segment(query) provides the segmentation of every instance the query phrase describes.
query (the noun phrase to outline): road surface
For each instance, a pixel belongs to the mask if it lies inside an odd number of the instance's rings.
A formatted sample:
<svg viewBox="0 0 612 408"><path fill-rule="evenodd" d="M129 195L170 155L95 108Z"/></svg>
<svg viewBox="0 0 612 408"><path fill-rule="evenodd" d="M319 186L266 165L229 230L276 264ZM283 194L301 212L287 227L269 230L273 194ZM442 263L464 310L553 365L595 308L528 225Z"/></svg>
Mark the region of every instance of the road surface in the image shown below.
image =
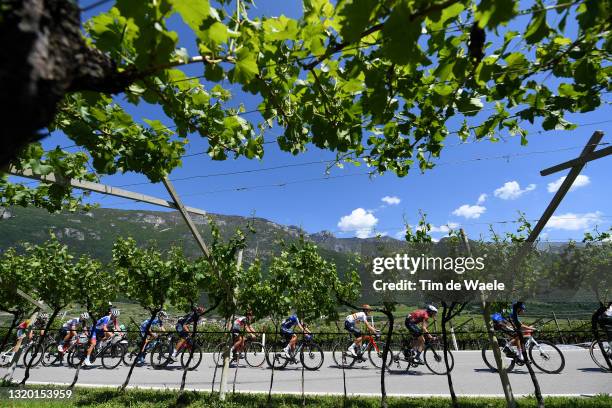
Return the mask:
<svg viewBox="0 0 612 408"><path fill-rule="evenodd" d="M536 369L543 395L587 395L612 393L612 374L603 372L595 366L586 350L564 350L566 365L562 373L555 375L541 373ZM476 396L503 396L498 375L487 369L483 362L479 351L455 351L455 367L452 373L457 395ZM425 366L408 370L393 368L387 375L387 391L389 395L422 396L449 396L446 376L433 375ZM334 365L331 353L325 353L325 360L320 370L312 372L305 371L305 392L320 394L339 394L343 392L343 370ZM347 393L355 395L377 395L380 391L380 371L366 362L357 367L345 370ZM135 368L130 385L145 388L178 388L183 371L177 366L164 370L155 370L147 366ZM238 366L235 387L237 392L268 392L271 370L265 367L251 368L242 363ZM125 378L128 368L124 366L109 371L98 366L81 370L78 384L86 386L119 386ZM301 369L299 365L294 365L282 370L275 370L273 393L301 393ZM30 383L70 384L75 370L65 367L39 367L31 370ZM210 390L215 370L211 355L207 354L197 371L188 372L186 388L197 390ZM515 395L533 394L533 387L526 368L520 367L509 375ZM228 377L228 389L232 389L236 369L231 368ZM21 380L25 370L18 366L13 380ZM216 386L218 390L220 368L216 375Z"/></svg>

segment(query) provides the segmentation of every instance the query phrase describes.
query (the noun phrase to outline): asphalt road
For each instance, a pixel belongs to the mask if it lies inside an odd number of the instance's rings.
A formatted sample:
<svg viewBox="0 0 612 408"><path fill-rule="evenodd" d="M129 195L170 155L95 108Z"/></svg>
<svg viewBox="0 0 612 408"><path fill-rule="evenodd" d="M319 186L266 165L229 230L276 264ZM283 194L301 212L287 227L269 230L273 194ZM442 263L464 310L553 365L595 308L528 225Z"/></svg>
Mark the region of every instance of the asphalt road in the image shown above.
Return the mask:
<svg viewBox="0 0 612 408"><path fill-rule="evenodd" d="M612 393L612 374L602 372L595 366L586 350L564 350L566 365L562 373L554 375L542 373L536 370L543 395L587 395ZM503 396L499 376L486 368L478 351L455 352L455 367L452 373L456 393L461 395ZM434 396L448 396L448 388L446 376L433 375L425 366L408 370L393 368L387 374L387 392L391 395ZM343 392L343 371L334 365L331 353L325 353L324 365L316 372L305 371L305 393L331 394ZM367 362L345 370L347 393L358 395L378 394L380 390L380 371ZM146 388L177 388L180 384L182 370L176 365L166 370L154 370L147 365L135 369L130 385ZM271 370L265 367L251 368L241 363L237 370L235 389L241 392L268 392ZM122 383L128 371L127 367L121 366L113 370L107 370L98 366L81 370L78 384L89 386L116 386ZM282 393L301 393L301 366L293 365L281 371L275 369L273 392ZM75 370L65 367L37 367L31 370L30 383L70 384ZM199 369L188 373L186 389L210 390L215 370L211 355L207 354ZM521 367L509 375L515 395L533 394L533 388L526 368ZM236 369L231 368L228 378L228 389L232 389ZM13 380L19 380L23 377L24 369L18 366ZM216 373L216 387L218 388L220 369Z"/></svg>

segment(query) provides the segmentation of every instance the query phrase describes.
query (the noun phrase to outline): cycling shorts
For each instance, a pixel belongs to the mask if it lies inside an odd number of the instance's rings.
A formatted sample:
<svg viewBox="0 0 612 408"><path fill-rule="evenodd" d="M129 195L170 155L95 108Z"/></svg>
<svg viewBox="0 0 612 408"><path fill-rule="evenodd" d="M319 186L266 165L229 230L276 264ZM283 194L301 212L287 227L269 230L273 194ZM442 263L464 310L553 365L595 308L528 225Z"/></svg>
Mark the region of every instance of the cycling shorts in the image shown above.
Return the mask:
<svg viewBox="0 0 612 408"><path fill-rule="evenodd" d="M414 337L419 337L423 334L422 330L418 325L408 318L406 318L405 321L405 325L406 327L413 336Z"/></svg>
<svg viewBox="0 0 612 408"><path fill-rule="evenodd" d="M280 332L281 335L285 340L290 341L294 334L293 330L287 329L281 327Z"/></svg>
<svg viewBox="0 0 612 408"><path fill-rule="evenodd" d="M232 335L233 338L235 338L242 335L242 328L238 325L233 325L230 331Z"/></svg>
<svg viewBox="0 0 612 408"><path fill-rule="evenodd" d="M361 337L362 335L361 331L356 327L354 322L345 321L345 325L344 323L345 328L348 332L353 334L355 338Z"/></svg>
<svg viewBox="0 0 612 408"><path fill-rule="evenodd" d="M104 330L95 329L92 334L91 339L94 343L97 339L104 339L105 335L105 334Z"/></svg>
<svg viewBox="0 0 612 408"><path fill-rule="evenodd" d="M175 327L178 334L181 338L185 338L189 337L189 332L184 330L183 325L179 323L177 323L177 325Z"/></svg>

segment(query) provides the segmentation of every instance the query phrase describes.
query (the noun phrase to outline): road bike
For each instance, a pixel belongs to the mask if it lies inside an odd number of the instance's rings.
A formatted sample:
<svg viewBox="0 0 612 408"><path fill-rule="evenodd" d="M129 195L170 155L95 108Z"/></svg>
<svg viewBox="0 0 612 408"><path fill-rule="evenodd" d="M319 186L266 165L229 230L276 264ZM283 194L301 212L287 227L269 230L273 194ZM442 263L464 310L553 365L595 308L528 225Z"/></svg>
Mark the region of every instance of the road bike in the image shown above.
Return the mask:
<svg viewBox="0 0 612 408"><path fill-rule="evenodd" d="M563 354L559 348L551 342L544 340L536 340L533 335L534 330L524 330L525 348L527 351L529 361L540 370L546 373L553 374L561 373L565 365L565 359ZM512 371L516 366L523 366L525 362L518 352L517 348L511 345L510 339L502 337L499 341L500 352L503 358L508 372ZM482 357L486 365L493 371L497 371L497 368L492 350L489 343L482 350Z"/></svg>
<svg viewBox="0 0 612 408"><path fill-rule="evenodd" d="M123 334L114 334L110 339L102 340L98 343L96 345L90 356L90 362L94 362L99 358L100 358L102 366L107 369L113 369L120 365L126 350L125 342ZM87 355L87 350L89 346L89 337L87 342L83 343L79 341L67 356L68 364L72 367L76 367L83 363Z"/></svg>
<svg viewBox="0 0 612 408"><path fill-rule="evenodd" d="M156 369L161 369L165 368L174 361L172 355L178 342L178 336L171 334L164 340L160 339L152 349L150 359L152 367ZM185 340L177 351L177 357L180 353L180 361L182 368L186 368L191 371L196 369L201 364L203 357L202 347L197 340L194 341L191 335L185 339ZM193 349L193 355L190 360L190 354Z"/></svg>
<svg viewBox="0 0 612 408"><path fill-rule="evenodd" d="M318 370L322 365L324 361L324 354L321 347L313 341L312 335L304 335L302 339L297 342L293 351L288 354L284 353L284 348L289 344L288 339L276 344L271 344L267 347L265 358L269 367L274 366L275 369L283 369L289 364L296 364L299 362L303 365L305 369L312 371Z"/></svg>
<svg viewBox="0 0 612 408"><path fill-rule="evenodd" d="M401 352L398 352L393 355L393 361L400 369L402 362L408 363L406 369L415 368L424 364L433 374L440 375L444 375L448 372L444 358L444 351L437 337L430 337L425 339L425 342L422 354L424 359L421 363L417 358L417 349L412 346L412 339L403 339ZM447 355L449 366L449 371L452 371L454 367L454 357L451 351L447 349Z"/></svg>
<svg viewBox="0 0 612 408"><path fill-rule="evenodd" d="M244 349L238 353L234 353L231 360L237 363L243 358L250 367L260 367L264 362L266 358L266 351L263 344L249 337L245 339L244 345ZM216 346L213 353L213 361L218 366L222 366L224 362L223 361L223 356L229 356L229 353L233 345L233 341L229 340L221 343Z"/></svg>
<svg viewBox="0 0 612 408"><path fill-rule="evenodd" d="M140 349L141 345L141 339L140 337L135 340L130 342L126 346L126 352L123 357L123 363L129 367L133 362L141 353ZM143 364L146 357L147 353L151 352L157 345L160 341L158 335L148 341L142 353Z"/></svg>
<svg viewBox="0 0 612 408"><path fill-rule="evenodd" d="M72 337L67 347L60 351L58 349L59 344L63 343L63 338L58 337L59 340L53 341L45 346L41 362L44 367L52 366L57 364L62 365L65 356L68 356L71 351L78 345L88 343L88 337L86 333L82 333Z"/></svg>
<svg viewBox="0 0 612 408"><path fill-rule="evenodd" d="M604 355L605 352L608 356L608 360L612 362L612 348L609 341L606 339L602 339L601 341L595 340L590 344L589 349L590 356L598 367L607 372L611 371L609 366ZM600 342L603 347L603 350L600 346Z"/></svg>
<svg viewBox="0 0 612 408"><path fill-rule="evenodd" d="M385 343L380 340L380 334L373 335L363 335L362 338L361 347L357 348L355 356L348 351L349 346L353 343L353 338L351 338L347 341L337 343L333 348L332 355L334 361L337 366L347 368L351 367L356 363L361 363L367 361L365 357L366 353L372 365L373 365L377 368L381 368L383 364L383 354ZM393 360L393 353L390 348L387 358L387 367L390 366Z"/></svg>

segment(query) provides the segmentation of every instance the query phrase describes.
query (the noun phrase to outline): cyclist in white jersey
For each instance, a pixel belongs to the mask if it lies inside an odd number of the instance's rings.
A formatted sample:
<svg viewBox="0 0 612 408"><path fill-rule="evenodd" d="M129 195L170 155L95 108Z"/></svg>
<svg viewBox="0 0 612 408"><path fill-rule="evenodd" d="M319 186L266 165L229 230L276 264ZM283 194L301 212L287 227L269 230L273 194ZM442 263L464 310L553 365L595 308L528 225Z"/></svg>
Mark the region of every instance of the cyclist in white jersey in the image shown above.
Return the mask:
<svg viewBox="0 0 612 408"><path fill-rule="evenodd" d="M354 341L348 349L348 353L353 356L357 356L356 348L361 346L362 336L361 330L356 327L356 323L361 322L365 323L366 326L370 333L375 333L376 331L375 327L369 323L367 318L372 310L371 306L364 304L361 312L352 313L346 317L344 325L345 325L345 329L355 337Z"/></svg>

